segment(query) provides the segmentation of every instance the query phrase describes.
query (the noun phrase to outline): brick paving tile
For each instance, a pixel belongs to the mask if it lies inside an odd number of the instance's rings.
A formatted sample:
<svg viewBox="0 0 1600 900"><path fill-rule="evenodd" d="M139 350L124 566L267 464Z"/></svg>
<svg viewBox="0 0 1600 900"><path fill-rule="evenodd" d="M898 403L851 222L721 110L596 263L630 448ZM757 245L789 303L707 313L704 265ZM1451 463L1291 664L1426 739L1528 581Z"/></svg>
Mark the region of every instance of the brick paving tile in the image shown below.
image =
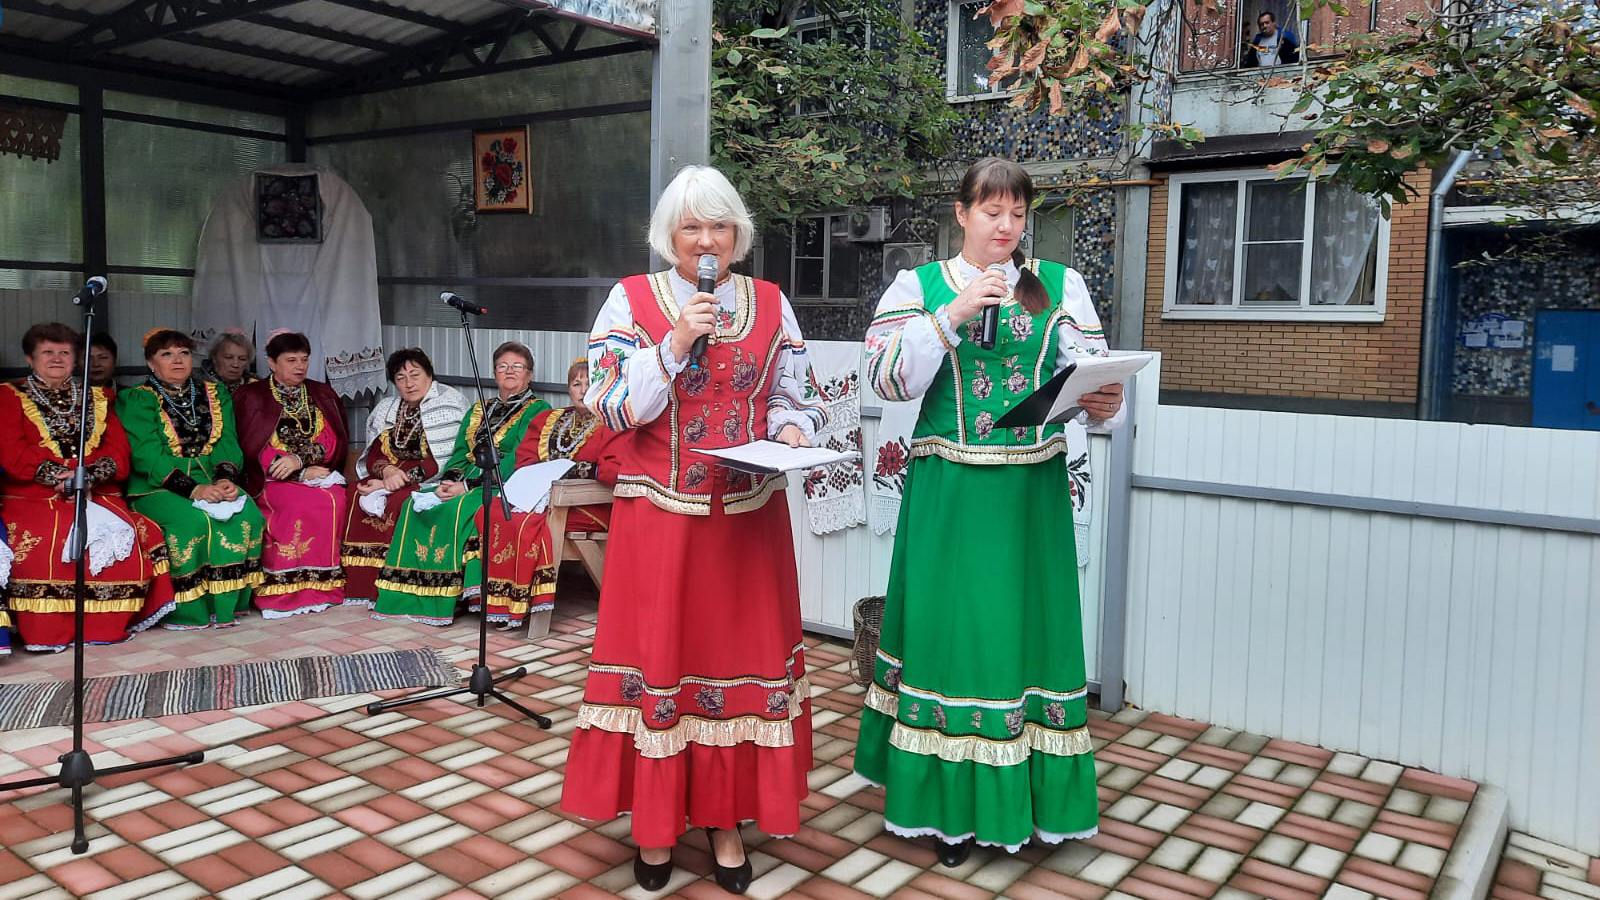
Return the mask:
<svg viewBox="0 0 1600 900"><path fill-rule="evenodd" d="M78 897L107 888L120 882L118 875L109 870L98 861L93 859L79 859L55 867L45 872L56 882Z"/></svg>
<svg viewBox="0 0 1600 900"><path fill-rule="evenodd" d="M536 884L580 898L638 893L631 881L628 822L590 823L558 808L562 771L592 643L593 601L552 622L554 638L531 643L519 636L492 636L494 657L533 670L506 688L558 717L554 735L533 727L508 710L434 701L377 719L299 701L239 712L219 710L140 723L97 723L88 733L95 745L146 729L153 740L126 743L116 751L133 759L196 744L190 732L239 720L276 730L228 739L234 751L260 753L246 761L217 760L148 777L135 773L102 779L107 790L123 786L101 825L128 842L77 860L40 840L71 827L66 804L26 795L0 797L0 889L36 875L30 856L48 859L62 889L121 884L172 870L208 896L293 866L337 891L355 889L366 900L389 872L401 879L426 873L388 896L488 898L484 879L528 865L515 888ZM939 867L931 841L902 839L881 829L882 791L866 787L840 798L822 791L852 769L863 694L841 667L851 651L833 640L806 636L813 677L817 787L803 800L801 833L791 840L752 838L748 847L765 865L782 867L770 891L808 900L889 895L914 900L1030 900L1034 898L1168 900L1318 897L1334 883L1394 900L1425 898L1434 880L1400 864L1429 868L1452 843L1474 783L1134 708L1088 719L1101 772L1096 795L1105 815L1096 838L1063 846L1030 845L1010 857L984 848L959 870ZM311 624L260 625L257 637L162 632L119 658L140 672L170 669L210 652L245 659L273 653L294 628L296 652L348 653L383 646L436 646L453 659L469 661L476 627L435 630L379 625L355 611L330 610ZM1600 885L1600 860L1520 836L1513 843L1518 858L1503 860L1490 896L1511 900L1558 896L1585 878ZM714 883L704 836L696 830L673 850L680 883L671 896L702 900L726 897ZM175 867L152 851L167 833L195 825L200 835L172 851L180 859L203 840L222 847ZM25 763L49 763L67 742L64 730L11 754ZM529 854L513 845L554 826L565 838ZM817 874L858 852L849 880ZM1348 855L1363 838L1384 862ZM140 785L163 792L138 808ZM37 841L47 850L14 848Z"/></svg>

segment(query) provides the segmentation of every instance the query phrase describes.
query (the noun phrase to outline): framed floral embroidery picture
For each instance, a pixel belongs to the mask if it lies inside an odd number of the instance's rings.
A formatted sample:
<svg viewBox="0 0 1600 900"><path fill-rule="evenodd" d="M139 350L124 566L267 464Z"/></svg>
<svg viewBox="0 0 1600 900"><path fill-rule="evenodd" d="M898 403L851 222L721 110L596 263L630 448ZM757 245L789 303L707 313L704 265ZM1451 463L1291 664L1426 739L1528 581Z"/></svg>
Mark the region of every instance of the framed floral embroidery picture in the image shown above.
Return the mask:
<svg viewBox="0 0 1600 900"><path fill-rule="evenodd" d="M530 130L527 125L514 128L473 131L475 207L478 212L532 212L532 197L528 182L528 161Z"/></svg>

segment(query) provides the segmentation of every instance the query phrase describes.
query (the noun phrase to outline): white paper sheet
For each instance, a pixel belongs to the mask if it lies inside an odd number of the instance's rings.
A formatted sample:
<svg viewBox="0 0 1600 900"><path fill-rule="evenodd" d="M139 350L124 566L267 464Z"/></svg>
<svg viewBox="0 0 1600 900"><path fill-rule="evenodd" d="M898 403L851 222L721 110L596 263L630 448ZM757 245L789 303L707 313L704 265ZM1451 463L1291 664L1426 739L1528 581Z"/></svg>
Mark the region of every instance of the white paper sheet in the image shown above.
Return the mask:
<svg viewBox="0 0 1600 900"><path fill-rule="evenodd" d="M552 484L567 474L575 464L571 459L558 459L520 467L505 481L504 492L515 512L544 512L548 506Z"/></svg>
<svg viewBox="0 0 1600 900"><path fill-rule="evenodd" d="M694 450L693 452L717 458L719 466L759 474L771 474L812 468L858 458L860 453L845 453L818 447L794 448L778 441L764 440L718 450Z"/></svg>

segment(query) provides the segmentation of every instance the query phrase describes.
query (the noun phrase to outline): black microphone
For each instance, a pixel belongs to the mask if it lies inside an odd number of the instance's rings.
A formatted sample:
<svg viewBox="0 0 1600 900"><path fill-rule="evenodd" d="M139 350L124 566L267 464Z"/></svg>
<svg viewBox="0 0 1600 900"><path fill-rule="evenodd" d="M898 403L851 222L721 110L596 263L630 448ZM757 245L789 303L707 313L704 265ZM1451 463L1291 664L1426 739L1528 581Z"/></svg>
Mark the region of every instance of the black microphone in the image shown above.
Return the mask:
<svg viewBox="0 0 1600 900"><path fill-rule="evenodd" d="M446 291L440 294L440 300L447 305L467 314L480 315L486 314L487 308L473 302L466 300L454 293Z"/></svg>
<svg viewBox="0 0 1600 900"><path fill-rule="evenodd" d="M981 334L978 340L978 344L982 349L991 350L995 347L997 339L999 316L999 305L986 305L982 310L981 329ZM986 271L1000 271L1004 276L1005 266L1003 261L989 264Z"/></svg>
<svg viewBox="0 0 1600 900"><path fill-rule="evenodd" d="M715 254L703 254L699 257L697 269L697 291L703 293L714 293L718 271L718 260ZM708 343L708 335L699 335L693 343L689 355L689 366L696 369L700 368Z"/></svg>
<svg viewBox="0 0 1600 900"><path fill-rule="evenodd" d="M73 297L74 304L81 306L89 304L107 291L108 283L104 276L95 276L88 279L87 283Z"/></svg>

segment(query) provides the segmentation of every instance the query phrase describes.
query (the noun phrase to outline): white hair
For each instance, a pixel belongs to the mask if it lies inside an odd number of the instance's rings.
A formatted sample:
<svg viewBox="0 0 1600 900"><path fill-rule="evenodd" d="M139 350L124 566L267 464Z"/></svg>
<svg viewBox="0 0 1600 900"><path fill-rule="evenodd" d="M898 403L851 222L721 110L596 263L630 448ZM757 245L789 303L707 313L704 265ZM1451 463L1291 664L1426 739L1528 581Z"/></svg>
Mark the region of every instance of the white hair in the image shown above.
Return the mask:
<svg viewBox="0 0 1600 900"><path fill-rule="evenodd" d="M686 217L709 222L731 222L738 228L733 258L740 261L750 252L755 236L754 223L740 195L724 175L713 167L692 165L684 167L662 192L650 220L648 238L651 248L670 265L680 264L673 246L674 235Z"/></svg>

